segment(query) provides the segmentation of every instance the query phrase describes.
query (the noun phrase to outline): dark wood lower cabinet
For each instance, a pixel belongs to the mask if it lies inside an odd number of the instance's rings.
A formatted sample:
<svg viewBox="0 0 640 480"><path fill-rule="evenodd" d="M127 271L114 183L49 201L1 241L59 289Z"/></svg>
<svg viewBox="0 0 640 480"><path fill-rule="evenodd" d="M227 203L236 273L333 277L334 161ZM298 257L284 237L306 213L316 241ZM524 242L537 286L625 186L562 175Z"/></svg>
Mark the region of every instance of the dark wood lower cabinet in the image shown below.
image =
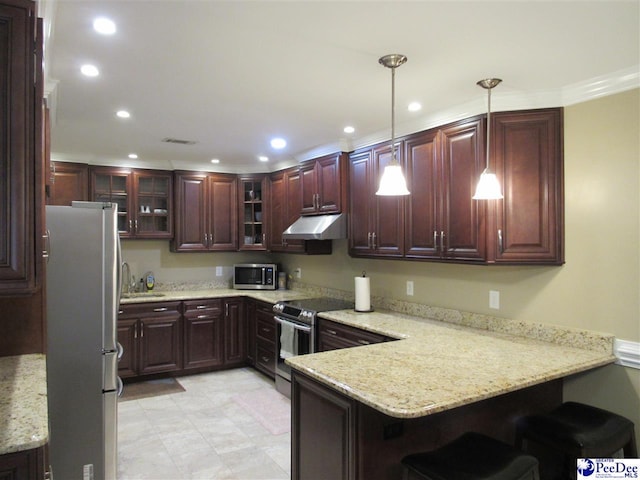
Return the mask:
<svg viewBox="0 0 640 480"><path fill-rule="evenodd" d="M179 371L182 367L182 317L181 312L182 302L165 302L161 303L133 304L121 306L118 322L118 341L123 347L124 351L119 363L119 375L124 378L141 375Z"/></svg>
<svg viewBox="0 0 640 480"><path fill-rule="evenodd" d="M245 308L245 299L241 297L150 303L127 304L121 306L117 324L118 340L124 350L119 362L118 375L123 378L143 379L149 375L165 374L176 375L243 366L247 363L247 334Z"/></svg>
<svg viewBox="0 0 640 480"><path fill-rule="evenodd" d="M357 406L356 402L301 375L294 374L292 385L292 479L316 480L345 480L357 478Z"/></svg>
<svg viewBox="0 0 640 480"><path fill-rule="evenodd" d="M38 448L23 451L0 455L0 480L41 480L45 478L46 466L46 445Z"/></svg>
<svg viewBox="0 0 640 480"><path fill-rule="evenodd" d="M480 432L512 444L515 436L515 420L521 416L536 412L550 411L562 402L562 379L556 380L442 412L415 419L403 419L391 417L340 393L295 370L292 376L292 480L299 480L396 480L402 478L401 459L407 454L430 450L449 442L467 431Z"/></svg>
<svg viewBox="0 0 640 480"><path fill-rule="evenodd" d="M223 334L222 302L219 298L214 300L208 300L184 301L184 370L196 368L221 366L224 362L222 338Z"/></svg>
<svg viewBox="0 0 640 480"><path fill-rule="evenodd" d="M254 330L248 334L255 338L254 347L255 345L255 368L270 377L275 379L276 353L276 326L272 309L272 305L264 302L257 302L255 310Z"/></svg>

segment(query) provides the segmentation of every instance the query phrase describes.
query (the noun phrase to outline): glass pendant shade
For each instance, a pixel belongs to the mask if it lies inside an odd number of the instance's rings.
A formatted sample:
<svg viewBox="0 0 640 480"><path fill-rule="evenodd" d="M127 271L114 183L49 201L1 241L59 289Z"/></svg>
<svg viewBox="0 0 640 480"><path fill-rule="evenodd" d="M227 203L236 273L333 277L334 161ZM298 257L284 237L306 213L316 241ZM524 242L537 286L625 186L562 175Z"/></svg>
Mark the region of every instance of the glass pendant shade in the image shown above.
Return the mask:
<svg viewBox="0 0 640 480"><path fill-rule="evenodd" d="M487 200L502 199L503 197L497 176L487 168L481 174L474 196L472 198L475 200Z"/></svg>
<svg viewBox="0 0 640 480"><path fill-rule="evenodd" d="M488 78L477 82L478 85L487 90L488 96L487 123L486 156L486 167L480 176L475 193L472 199L477 200L492 200L504 198L502 194L500 185L496 175L490 171L489 166L490 141L491 129L491 90L501 82L501 79L493 78Z"/></svg>
<svg viewBox="0 0 640 480"><path fill-rule="evenodd" d="M392 196L409 195L410 193L407 188L406 181L400 165L396 163L397 164L391 164L385 167L384 171L379 184L379 188L375 195L386 196Z"/></svg>
<svg viewBox="0 0 640 480"><path fill-rule="evenodd" d="M402 172L402 168L396 159L395 148L395 69L403 64L407 61L407 57L400 54L391 54L383 56L379 59L379 63L386 67L391 69L392 75L391 108L391 162L385 168L382 175L376 195L385 196L401 196L411 194L407 188L406 180Z"/></svg>

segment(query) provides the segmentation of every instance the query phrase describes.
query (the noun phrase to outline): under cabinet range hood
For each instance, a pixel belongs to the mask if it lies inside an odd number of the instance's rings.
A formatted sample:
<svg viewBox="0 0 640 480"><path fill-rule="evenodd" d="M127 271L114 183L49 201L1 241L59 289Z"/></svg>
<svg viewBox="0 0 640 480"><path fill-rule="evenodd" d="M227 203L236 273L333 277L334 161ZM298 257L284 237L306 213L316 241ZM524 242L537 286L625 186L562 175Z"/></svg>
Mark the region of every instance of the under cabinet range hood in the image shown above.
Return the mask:
<svg viewBox="0 0 640 480"><path fill-rule="evenodd" d="M347 223L346 214L333 214L329 215L303 216L297 220L283 232L283 238L290 239L315 240L322 240L343 239L347 238Z"/></svg>

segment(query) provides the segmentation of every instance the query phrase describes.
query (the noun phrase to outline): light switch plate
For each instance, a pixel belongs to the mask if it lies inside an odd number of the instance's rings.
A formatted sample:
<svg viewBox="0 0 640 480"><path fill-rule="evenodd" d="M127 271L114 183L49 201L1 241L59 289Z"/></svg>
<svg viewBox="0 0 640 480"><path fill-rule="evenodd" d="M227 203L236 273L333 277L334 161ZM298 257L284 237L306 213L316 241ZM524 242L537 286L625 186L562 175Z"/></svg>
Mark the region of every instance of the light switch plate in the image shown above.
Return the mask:
<svg viewBox="0 0 640 480"><path fill-rule="evenodd" d="M493 309L500 309L500 292L498 291L491 290L489 293L489 307Z"/></svg>
<svg viewBox="0 0 640 480"><path fill-rule="evenodd" d="M413 296L414 294L414 282L412 281L407 281L406 284L406 294L409 296Z"/></svg>

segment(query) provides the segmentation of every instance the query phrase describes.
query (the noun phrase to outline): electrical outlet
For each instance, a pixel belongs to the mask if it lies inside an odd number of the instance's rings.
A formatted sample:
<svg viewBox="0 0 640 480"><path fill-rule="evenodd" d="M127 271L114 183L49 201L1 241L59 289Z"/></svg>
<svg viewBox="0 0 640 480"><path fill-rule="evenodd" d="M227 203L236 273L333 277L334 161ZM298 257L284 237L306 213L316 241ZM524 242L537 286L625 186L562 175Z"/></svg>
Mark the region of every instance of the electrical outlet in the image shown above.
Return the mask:
<svg viewBox="0 0 640 480"><path fill-rule="evenodd" d="M302 272L300 267L299 267L294 270L297 279L301 279L302 277Z"/></svg>
<svg viewBox="0 0 640 480"><path fill-rule="evenodd" d="M413 296L414 294L414 282L412 281L407 281L406 284L406 294L409 296Z"/></svg>
<svg viewBox="0 0 640 480"><path fill-rule="evenodd" d="M223 276L223 267L221 266L216 266L216 276L219 277Z"/></svg>
<svg viewBox="0 0 640 480"><path fill-rule="evenodd" d="M500 292L498 291L491 290L489 293L489 308L499 310L500 308Z"/></svg>

